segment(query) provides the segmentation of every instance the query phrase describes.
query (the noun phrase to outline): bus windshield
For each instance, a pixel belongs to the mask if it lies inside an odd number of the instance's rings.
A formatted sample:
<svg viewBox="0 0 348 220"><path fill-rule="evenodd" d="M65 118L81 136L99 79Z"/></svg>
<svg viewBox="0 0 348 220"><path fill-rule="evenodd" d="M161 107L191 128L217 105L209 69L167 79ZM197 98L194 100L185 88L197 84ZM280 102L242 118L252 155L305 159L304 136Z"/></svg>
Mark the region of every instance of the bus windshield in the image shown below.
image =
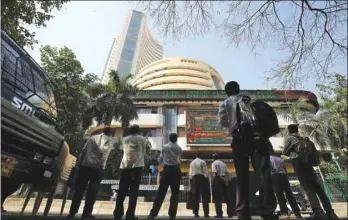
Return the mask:
<svg viewBox="0 0 348 220"><path fill-rule="evenodd" d="M39 111L54 120L56 119L57 113L53 92L48 76L46 74L32 58L3 31L2 30L1 49L1 78L2 82L1 85L4 86L16 95L20 97L25 101L36 107L36 112Z"/></svg>

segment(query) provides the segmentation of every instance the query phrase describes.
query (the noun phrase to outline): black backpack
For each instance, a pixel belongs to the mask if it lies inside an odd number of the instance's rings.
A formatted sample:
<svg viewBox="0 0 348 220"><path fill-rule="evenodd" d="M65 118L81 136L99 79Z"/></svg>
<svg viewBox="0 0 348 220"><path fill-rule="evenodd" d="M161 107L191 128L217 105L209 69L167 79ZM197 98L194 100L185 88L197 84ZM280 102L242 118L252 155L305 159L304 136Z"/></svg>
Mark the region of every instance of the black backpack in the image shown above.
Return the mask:
<svg viewBox="0 0 348 220"><path fill-rule="evenodd" d="M257 119L250 103L251 99L251 98L247 96L243 96L239 102L237 104L237 118L239 126L241 131L247 138L260 139L261 135L260 132L258 119Z"/></svg>
<svg viewBox="0 0 348 220"><path fill-rule="evenodd" d="M265 102L261 100L255 100L250 103L252 109L256 118L257 118L258 122L258 127L263 137L268 138L269 138L275 135L280 132L277 115L276 114L273 108Z"/></svg>
<svg viewBox="0 0 348 220"><path fill-rule="evenodd" d="M311 166L319 166L320 162L320 160L319 155L315 146L313 142L307 137L300 137L300 141L299 142L295 147L295 152L299 155L299 159L305 163Z"/></svg>

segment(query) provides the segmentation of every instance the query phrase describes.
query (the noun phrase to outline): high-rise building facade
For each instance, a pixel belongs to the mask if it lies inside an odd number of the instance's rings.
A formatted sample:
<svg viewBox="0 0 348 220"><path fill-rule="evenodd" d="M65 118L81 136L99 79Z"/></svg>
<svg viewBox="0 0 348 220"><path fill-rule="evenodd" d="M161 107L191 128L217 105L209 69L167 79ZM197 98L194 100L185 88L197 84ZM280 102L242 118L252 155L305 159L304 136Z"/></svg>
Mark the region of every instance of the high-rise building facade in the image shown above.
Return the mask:
<svg viewBox="0 0 348 220"><path fill-rule="evenodd" d="M133 10L128 12L120 35L115 38L111 47L101 80L102 83L106 83L109 81L109 77L108 73L112 70L118 71L119 75L123 77L129 74L135 75L140 69L153 62L163 58L163 46L151 34L147 26L146 17L143 13Z"/></svg>

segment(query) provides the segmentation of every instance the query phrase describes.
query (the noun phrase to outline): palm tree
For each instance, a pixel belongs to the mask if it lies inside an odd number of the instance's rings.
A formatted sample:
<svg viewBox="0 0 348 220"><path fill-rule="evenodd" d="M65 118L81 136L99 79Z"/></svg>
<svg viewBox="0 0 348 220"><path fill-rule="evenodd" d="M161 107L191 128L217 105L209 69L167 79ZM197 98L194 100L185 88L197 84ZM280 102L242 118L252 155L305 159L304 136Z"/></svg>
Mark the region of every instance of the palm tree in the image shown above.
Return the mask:
<svg viewBox="0 0 348 220"><path fill-rule="evenodd" d="M337 74L333 74L331 77L332 81L325 85L317 85L320 91L319 95L321 102L319 111L315 114L305 111L300 107L306 104L307 99L301 99L296 102L285 109L277 110L278 114L288 116L295 123L299 124L302 132L302 135L307 136L312 133L311 139L312 138L320 148L324 148L329 145L333 149L342 149L347 146L347 103L347 80L344 76Z"/></svg>
<svg viewBox="0 0 348 220"><path fill-rule="evenodd" d="M85 117L84 126L86 128L91 125L92 119L96 120L98 124L110 125L113 119L121 122L123 131L128 127L131 120L138 119L137 110L135 105L133 102L132 97L134 97L136 93L136 88L127 82L133 77L130 74L122 78L119 75L116 71L112 70L109 74L111 80L107 85L97 84L92 85L86 90L90 97L90 105Z"/></svg>

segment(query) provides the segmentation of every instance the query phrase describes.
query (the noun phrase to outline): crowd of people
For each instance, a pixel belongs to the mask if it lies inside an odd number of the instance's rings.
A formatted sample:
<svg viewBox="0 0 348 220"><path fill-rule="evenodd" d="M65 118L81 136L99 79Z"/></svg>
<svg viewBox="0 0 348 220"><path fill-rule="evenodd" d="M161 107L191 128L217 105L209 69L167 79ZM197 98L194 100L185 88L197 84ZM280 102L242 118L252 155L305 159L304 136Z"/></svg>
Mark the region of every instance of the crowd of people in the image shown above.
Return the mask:
<svg viewBox="0 0 348 220"><path fill-rule="evenodd" d="M272 145L268 138L262 136L256 136L242 129L239 118L240 114L238 105L244 97L239 94L240 90L237 82L231 81L226 84L225 89L228 98L220 104L218 113L219 123L224 127L228 128L232 138L231 146L236 176L236 196L232 199L231 186L232 174L228 172L227 166L216 153L212 155L214 161L211 166L212 176L212 192L217 218L223 218L222 202L227 201L227 215L231 218L235 212L239 220L247 220L251 219L249 200L249 160L251 159L254 171L258 173L260 186L259 190L261 217L266 220L275 220L280 218L275 212L278 200L281 215L289 215L284 192L294 214L299 218L302 218L297 202L291 190L286 168L283 159L275 155ZM113 147L109 138L112 134L112 128L105 127L102 134L91 136L85 145L79 159L75 191L67 219L73 219L78 211L84 191L88 188L82 216L83 219L93 219L92 212L103 173L108 156ZM147 138L142 136L138 125L132 125L129 129L129 135L123 139L123 156L120 166L121 172L118 193L114 192L116 203L113 215L115 220L121 220L124 214L124 202L127 195L130 197L127 211L125 215L126 220L137 220L135 213L142 170L145 164L144 159L150 152L151 147ZM298 135L298 125L288 125L289 137L285 140L283 154L289 157L292 162L295 172L308 197L313 213L308 219L323 219L334 220L338 219L321 184L316 175L312 165L304 162L299 155L298 146L303 139ZM174 220L177 213L181 178L182 174L180 168L182 149L177 143L177 134L173 133L169 135L169 143L164 145L158 161L163 167L157 194L148 218L152 220L157 217L169 186L171 190L170 206L168 212L170 220ZM192 209L194 217L199 218L199 202L202 201L204 217L209 218L210 189L207 164L198 152L196 159L191 162L189 173L191 186L187 208ZM321 201L325 211L320 206Z"/></svg>

